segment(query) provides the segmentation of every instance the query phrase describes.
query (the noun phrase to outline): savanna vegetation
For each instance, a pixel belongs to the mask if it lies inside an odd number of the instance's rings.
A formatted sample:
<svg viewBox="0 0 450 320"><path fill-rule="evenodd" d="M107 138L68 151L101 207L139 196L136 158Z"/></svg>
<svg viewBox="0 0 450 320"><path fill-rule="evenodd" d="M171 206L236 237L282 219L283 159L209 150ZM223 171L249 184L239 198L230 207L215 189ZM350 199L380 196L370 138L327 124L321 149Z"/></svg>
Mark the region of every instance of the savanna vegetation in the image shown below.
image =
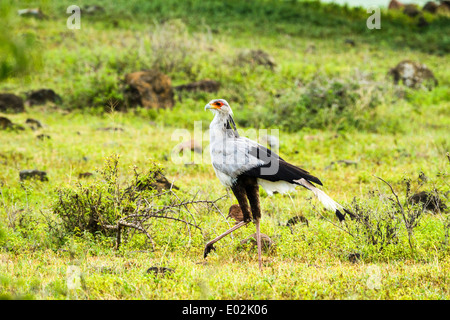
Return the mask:
<svg viewBox="0 0 450 320"><path fill-rule="evenodd" d="M23 113L0 113L15 125L0 125L0 297L6 299L446 299L450 298L450 222L449 213L450 123L449 14L423 13L426 25L400 11L381 10L381 29L367 29L367 10L308 1L257 0L253 1L96 1L104 10L81 13L81 29L68 29L66 8L74 1L8 1L2 1L0 31L0 93L13 93L25 99L30 91L51 87L61 98L41 105L26 105ZM263 253L263 273L259 271L255 246L243 240L255 232L253 224L220 241L205 261L202 257L205 243L235 223L227 217L228 209L236 201L219 182L208 160L208 127L212 115L203 108L212 98L224 98L231 104L241 134L260 139L255 129L266 129L268 133L278 132L280 156L320 177L328 194L354 212L354 218L341 223L304 190L292 194L267 196L261 188L262 232L270 237L274 244ZM141 70L157 70L169 76L174 87L207 78L220 82L218 92L177 91L173 108L155 109L127 106L124 90L124 75ZM438 81L432 86L407 87L403 82L395 84L388 72L404 59L425 63ZM176 146L193 137L201 144L204 156L188 151L180 158ZM45 18L18 16L17 9L39 7ZM259 50L271 57L264 61L244 58L249 50ZM46 173L30 180L18 172L35 169ZM89 1L79 1L75 4L85 9ZM418 201L420 192L426 192L425 201Z"/></svg>

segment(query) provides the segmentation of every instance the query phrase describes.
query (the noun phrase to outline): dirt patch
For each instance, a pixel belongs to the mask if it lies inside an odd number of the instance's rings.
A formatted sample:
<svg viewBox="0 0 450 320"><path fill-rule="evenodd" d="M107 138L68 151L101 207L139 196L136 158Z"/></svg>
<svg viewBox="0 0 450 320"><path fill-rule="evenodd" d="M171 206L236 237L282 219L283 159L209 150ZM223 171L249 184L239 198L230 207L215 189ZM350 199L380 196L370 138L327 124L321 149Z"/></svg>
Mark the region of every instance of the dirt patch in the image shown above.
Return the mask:
<svg viewBox="0 0 450 320"><path fill-rule="evenodd" d="M124 96L128 107L132 107L141 106L148 109L171 108L174 106L174 95L171 80L168 76L158 71L153 70L149 71L141 71L128 74L125 77L125 83Z"/></svg>

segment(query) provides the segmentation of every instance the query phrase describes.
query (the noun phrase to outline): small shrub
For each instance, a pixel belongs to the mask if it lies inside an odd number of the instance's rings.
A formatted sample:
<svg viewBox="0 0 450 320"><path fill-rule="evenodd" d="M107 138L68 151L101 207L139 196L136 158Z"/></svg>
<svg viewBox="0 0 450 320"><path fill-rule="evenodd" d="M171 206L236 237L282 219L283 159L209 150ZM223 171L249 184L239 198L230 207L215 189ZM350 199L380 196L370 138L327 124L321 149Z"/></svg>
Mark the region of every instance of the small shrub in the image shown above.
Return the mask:
<svg viewBox="0 0 450 320"><path fill-rule="evenodd" d="M161 244L167 242L167 233L181 237L176 239L169 238L167 245L175 245L186 246L184 241L187 237L191 243L194 229L201 231L188 207L194 204L201 204L215 207L215 201L203 200L182 200L173 190L177 188L164 177L162 168L155 163L151 163L147 172L142 174L135 166L132 177L128 183L122 183L119 174L119 156L108 157L104 166L99 172L101 178L88 185L79 184L74 188L66 188L57 190L58 197L54 203L52 209L55 214L61 218L63 229L66 233L80 235L86 233L95 235L99 234L109 237L116 236L116 249L120 246L124 239L132 246L146 246L149 242L154 250L156 238ZM177 228L167 222L180 226Z"/></svg>
<svg viewBox="0 0 450 320"><path fill-rule="evenodd" d="M156 183L156 176L160 174L162 169L154 163L150 170L145 174L141 174L135 168L133 180L126 187L122 187L119 178L119 156L113 156L106 159L104 167L99 171L101 178L89 185L78 184L75 189L67 188L57 190L58 197L57 201L53 204L53 212L57 214L61 219L66 231L72 233L79 233L88 232L93 234L100 233L109 236L115 234L115 228L118 219L135 211L138 204L138 199L152 196L157 192Z"/></svg>
<svg viewBox="0 0 450 320"><path fill-rule="evenodd" d="M412 256L416 255L418 249L421 247L426 249L429 244L420 242L421 237L416 235L416 230L427 213L431 212L424 203L416 202L411 201L412 179L405 179L401 182L404 189L404 194L399 196L391 185L385 180L378 178L386 184L390 190L390 195L375 191L370 192L370 197L364 202L354 199L351 205L351 210L355 216L349 221L347 221L344 228L353 238L358 248L372 248L377 253L393 251L389 249L395 247L395 251L407 254L402 245L407 242L409 247L409 251ZM441 221L444 231L443 240L444 250L448 243L448 216L441 216ZM420 173L416 189L418 189L425 185L424 174ZM427 191L427 194L443 194L435 188L433 193Z"/></svg>
<svg viewBox="0 0 450 320"><path fill-rule="evenodd" d="M68 104L71 109L87 109L91 108L96 109L100 109L100 111L109 111L112 109L120 110L124 108L124 99L117 76L108 74L95 74L88 79L88 83L83 83L79 85L73 95L70 96Z"/></svg>

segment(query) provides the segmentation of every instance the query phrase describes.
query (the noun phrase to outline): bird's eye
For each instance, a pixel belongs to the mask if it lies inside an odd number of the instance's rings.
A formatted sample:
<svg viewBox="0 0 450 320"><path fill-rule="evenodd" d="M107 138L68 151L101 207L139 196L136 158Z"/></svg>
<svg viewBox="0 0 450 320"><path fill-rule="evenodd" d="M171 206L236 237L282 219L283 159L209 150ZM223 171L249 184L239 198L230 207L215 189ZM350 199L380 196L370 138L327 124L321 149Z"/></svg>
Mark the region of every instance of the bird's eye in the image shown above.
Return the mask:
<svg viewBox="0 0 450 320"><path fill-rule="evenodd" d="M216 102L215 105L220 106L221 106L221 103L220 102Z"/></svg>

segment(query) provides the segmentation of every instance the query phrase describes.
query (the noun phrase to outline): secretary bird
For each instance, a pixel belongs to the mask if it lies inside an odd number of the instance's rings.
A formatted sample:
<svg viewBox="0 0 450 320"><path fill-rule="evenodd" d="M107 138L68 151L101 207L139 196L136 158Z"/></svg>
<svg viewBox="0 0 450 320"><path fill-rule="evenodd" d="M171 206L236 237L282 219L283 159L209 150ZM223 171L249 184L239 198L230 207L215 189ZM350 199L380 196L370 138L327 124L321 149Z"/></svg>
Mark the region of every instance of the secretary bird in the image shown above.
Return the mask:
<svg viewBox="0 0 450 320"><path fill-rule="evenodd" d="M213 112L214 117L210 125L210 150L212 165L219 180L225 187L230 187L238 202L243 214L243 220L216 238L207 243L204 250L204 259L214 248L213 244L234 231L250 222L253 218L256 228L256 237L259 267L262 271L260 222L261 216L261 210L259 198L259 185L261 185L270 196L275 192L284 193L294 190L296 186L301 186L313 192L317 198L321 201L325 208L335 213L340 221L344 220L346 213L352 214L313 184L322 185L321 181L307 171L287 162L269 149L249 139L239 135L233 118L233 113L227 101L223 99L213 99L204 108Z"/></svg>

